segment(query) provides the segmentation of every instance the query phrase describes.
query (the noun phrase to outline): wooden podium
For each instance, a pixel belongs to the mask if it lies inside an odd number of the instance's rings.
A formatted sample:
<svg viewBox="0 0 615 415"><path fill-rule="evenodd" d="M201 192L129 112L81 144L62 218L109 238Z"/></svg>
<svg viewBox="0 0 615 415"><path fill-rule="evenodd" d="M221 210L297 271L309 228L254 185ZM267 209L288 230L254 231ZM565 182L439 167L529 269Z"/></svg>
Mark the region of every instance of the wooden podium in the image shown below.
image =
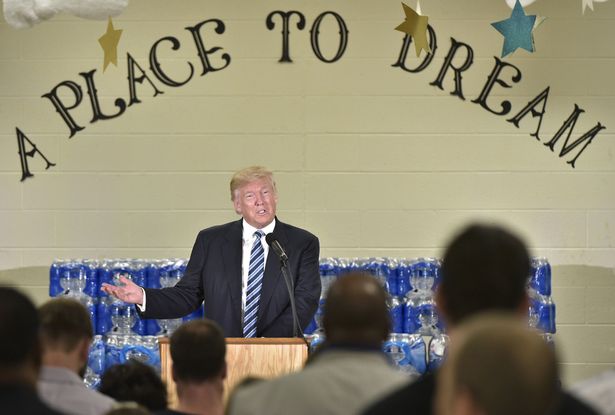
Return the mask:
<svg viewBox="0 0 615 415"><path fill-rule="evenodd" d="M268 378L276 377L302 368L307 358L308 352L306 344L302 339L294 338L226 338L227 348L226 358L228 370L225 385L225 400L232 389L238 382L248 376ZM170 408L174 408L177 401L175 386L172 376L172 364L169 347L169 338L159 338L161 365L161 378L166 382Z"/></svg>

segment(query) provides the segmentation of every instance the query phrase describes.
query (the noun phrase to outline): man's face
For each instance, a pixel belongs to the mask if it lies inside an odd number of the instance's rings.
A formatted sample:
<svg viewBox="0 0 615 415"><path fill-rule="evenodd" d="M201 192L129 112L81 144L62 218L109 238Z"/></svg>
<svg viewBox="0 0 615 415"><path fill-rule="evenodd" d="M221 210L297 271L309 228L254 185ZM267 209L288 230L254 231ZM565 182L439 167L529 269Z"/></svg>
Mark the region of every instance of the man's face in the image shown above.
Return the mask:
<svg viewBox="0 0 615 415"><path fill-rule="evenodd" d="M259 230L272 222L276 214L277 196L272 184L267 178L262 178L248 183L236 190L235 199L233 200L235 211L243 217L247 223Z"/></svg>

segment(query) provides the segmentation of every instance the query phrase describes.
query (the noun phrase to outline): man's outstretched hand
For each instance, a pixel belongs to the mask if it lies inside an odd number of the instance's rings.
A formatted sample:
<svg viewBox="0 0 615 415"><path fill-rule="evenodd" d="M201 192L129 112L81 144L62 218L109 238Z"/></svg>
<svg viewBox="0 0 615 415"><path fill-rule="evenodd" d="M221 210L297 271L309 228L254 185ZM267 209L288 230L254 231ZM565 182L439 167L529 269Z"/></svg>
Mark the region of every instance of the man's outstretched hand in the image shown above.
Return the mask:
<svg viewBox="0 0 615 415"><path fill-rule="evenodd" d="M143 292L140 286L137 285L129 279L125 277L121 276L119 278L122 285L118 286L105 283L104 282L102 286L102 290L108 294L113 296L125 302L129 303L143 305Z"/></svg>

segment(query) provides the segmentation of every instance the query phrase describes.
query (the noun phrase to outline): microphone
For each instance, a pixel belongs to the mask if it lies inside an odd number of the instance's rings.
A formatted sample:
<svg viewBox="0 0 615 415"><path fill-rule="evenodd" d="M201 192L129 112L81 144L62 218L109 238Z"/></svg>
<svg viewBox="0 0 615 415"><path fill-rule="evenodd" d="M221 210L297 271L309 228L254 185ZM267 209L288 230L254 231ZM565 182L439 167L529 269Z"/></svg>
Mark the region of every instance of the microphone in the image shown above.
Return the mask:
<svg viewBox="0 0 615 415"><path fill-rule="evenodd" d="M283 263L285 263L288 261L288 257L284 250L277 239L275 237L272 233L270 233L266 235L265 239L267 243L274 251Z"/></svg>
<svg viewBox="0 0 615 415"><path fill-rule="evenodd" d="M310 347L306 340L300 325L296 308L294 292L294 280L291 274L291 271L288 266L288 257L281 245L272 233L266 235L265 239L267 243L274 251L280 259L280 264L281 270L288 292L290 303L293 322L293 336L297 336L297 333Z"/></svg>

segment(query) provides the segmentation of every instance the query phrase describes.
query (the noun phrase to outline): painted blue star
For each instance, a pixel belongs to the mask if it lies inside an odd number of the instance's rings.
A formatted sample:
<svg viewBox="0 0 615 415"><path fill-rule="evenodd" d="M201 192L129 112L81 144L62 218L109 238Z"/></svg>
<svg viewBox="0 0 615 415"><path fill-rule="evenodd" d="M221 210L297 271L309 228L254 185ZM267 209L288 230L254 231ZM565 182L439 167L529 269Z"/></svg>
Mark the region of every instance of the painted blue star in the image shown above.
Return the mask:
<svg viewBox="0 0 615 415"><path fill-rule="evenodd" d="M491 25L505 37L502 53L502 58L513 52L518 48L522 48L530 52L534 52L534 44L532 32L536 18L536 15L529 16L525 14L524 10L519 0L517 0L514 8L512 12L511 17L505 20L493 23Z"/></svg>

